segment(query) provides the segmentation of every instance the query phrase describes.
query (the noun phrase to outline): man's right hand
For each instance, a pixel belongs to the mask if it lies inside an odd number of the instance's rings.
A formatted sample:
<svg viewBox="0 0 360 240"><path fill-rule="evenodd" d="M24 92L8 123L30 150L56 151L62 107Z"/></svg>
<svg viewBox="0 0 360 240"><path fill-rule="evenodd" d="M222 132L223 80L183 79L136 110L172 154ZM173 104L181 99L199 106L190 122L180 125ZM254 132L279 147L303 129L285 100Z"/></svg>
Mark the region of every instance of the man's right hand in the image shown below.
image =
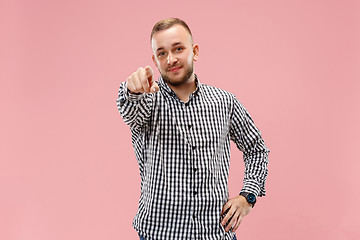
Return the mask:
<svg viewBox="0 0 360 240"><path fill-rule="evenodd" d="M132 93L148 93L155 92L159 91L159 87L157 83L154 81L153 76L153 72L150 66L146 66L145 68L141 68L141 67L135 72L130 75L127 79L127 87L131 94Z"/></svg>

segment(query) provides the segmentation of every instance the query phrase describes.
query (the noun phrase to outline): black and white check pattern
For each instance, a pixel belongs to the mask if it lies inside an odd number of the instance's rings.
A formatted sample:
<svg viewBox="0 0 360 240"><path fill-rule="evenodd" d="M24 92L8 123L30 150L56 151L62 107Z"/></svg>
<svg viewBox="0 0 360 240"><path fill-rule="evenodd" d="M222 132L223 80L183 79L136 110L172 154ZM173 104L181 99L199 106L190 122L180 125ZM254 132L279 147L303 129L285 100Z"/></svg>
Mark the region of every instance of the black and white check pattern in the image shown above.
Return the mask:
<svg viewBox="0 0 360 240"><path fill-rule="evenodd" d="M195 92L191 94L188 103L182 102L160 76L158 83L160 88L159 92L147 94L130 94L127 89L126 82L121 83L117 101L117 106L123 119L130 127L132 135L132 141L139 166L141 179L141 193L138 210L133 221L134 228L148 240L183 240L194 239L217 240L223 239L229 240L233 239L235 233L231 231L226 232L220 223L221 219L220 215L223 205L228 201L228 180L230 157L230 140L233 140L243 153L245 165L244 184L241 191L253 193L257 196L265 196L265 182L267 175L268 152L260 133L247 111L234 95L223 90L200 83L196 76L197 87Z"/></svg>

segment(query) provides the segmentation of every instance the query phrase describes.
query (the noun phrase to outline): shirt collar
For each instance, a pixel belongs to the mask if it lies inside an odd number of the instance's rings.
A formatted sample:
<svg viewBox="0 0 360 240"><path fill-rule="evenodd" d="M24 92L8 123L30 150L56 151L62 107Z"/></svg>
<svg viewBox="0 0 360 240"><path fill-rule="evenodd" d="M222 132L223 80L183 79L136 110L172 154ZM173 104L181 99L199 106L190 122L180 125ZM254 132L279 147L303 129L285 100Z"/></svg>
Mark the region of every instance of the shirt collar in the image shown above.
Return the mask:
<svg viewBox="0 0 360 240"><path fill-rule="evenodd" d="M170 87L163 79L160 75L159 79L158 84L160 88L164 90L167 94L171 95L169 96L177 97L175 93ZM190 94L191 97L191 95L195 96L201 93L201 84L196 74L194 74L195 76L195 80L196 88L194 92Z"/></svg>

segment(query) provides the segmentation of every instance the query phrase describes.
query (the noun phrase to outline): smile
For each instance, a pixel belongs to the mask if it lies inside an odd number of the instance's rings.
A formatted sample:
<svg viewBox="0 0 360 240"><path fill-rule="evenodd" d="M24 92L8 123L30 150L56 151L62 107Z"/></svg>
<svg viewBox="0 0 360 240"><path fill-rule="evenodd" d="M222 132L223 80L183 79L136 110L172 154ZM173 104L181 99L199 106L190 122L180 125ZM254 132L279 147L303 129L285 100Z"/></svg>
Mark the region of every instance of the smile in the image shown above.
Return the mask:
<svg viewBox="0 0 360 240"><path fill-rule="evenodd" d="M180 67L173 67L175 68L171 68L167 71L173 72L176 72L180 69L182 68Z"/></svg>

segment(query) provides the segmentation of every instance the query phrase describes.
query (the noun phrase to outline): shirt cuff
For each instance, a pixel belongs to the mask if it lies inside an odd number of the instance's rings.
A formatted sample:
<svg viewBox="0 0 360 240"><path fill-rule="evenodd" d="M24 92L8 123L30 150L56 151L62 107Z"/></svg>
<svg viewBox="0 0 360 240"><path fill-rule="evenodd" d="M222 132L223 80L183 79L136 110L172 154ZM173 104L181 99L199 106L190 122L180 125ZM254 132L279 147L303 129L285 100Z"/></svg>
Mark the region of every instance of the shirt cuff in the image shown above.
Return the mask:
<svg viewBox="0 0 360 240"><path fill-rule="evenodd" d="M260 192L260 187L256 180L249 179L248 180L244 180L244 184L242 190L239 192L245 192L254 194L256 197L260 196L260 197L265 195L265 192Z"/></svg>

